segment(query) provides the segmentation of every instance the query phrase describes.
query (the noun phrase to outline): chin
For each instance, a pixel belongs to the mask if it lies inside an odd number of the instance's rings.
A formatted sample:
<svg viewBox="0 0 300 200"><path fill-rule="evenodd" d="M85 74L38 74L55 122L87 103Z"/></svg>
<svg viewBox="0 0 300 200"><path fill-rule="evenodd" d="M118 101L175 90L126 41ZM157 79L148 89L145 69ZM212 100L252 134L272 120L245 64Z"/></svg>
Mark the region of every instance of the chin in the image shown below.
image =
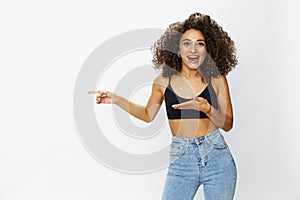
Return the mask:
<svg viewBox="0 0 300 200"><path fill-rule="evenodd" d="M198 65L192 64L193 65L190 64L188 65L187 65L190 69L195 70L199 69L201 65L202 64L196 64Z"/></svg>

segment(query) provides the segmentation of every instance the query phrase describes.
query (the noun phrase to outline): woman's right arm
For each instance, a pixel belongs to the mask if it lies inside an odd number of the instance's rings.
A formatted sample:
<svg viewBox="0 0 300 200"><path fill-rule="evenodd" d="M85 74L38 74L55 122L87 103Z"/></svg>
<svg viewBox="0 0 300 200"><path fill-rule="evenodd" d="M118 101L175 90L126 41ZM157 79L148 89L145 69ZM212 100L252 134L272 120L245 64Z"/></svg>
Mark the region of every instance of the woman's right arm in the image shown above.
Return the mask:
<svg viewBox="0 0 300 200"><path fill-rule="evenodd" d="M164 98L163 93L164 84L162 82L163 77L160 75L155 79L153 84L152 85L152 92L149 98L146 106L139 105L132 102L123 97L113 93L109 91L92 91L88 93L92 94L96 94L96 103L99 104L115 104L133 116L137 118L146 122L152 122L159 110Z"/></svg>

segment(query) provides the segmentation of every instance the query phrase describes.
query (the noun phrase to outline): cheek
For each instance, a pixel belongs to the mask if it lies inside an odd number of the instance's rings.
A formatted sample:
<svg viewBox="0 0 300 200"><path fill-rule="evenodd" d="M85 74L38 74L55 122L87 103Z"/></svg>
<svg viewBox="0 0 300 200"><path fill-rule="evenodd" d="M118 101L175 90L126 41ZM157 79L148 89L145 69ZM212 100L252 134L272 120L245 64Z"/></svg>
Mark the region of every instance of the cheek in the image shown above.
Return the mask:
<svg viewBox="0 0 300 200"><path fill-rule="evenodd" d="M206 48L203 48L199 51L202 56L205 57L207 53Z"/></svg>
<svg viewBox="0 0 300 200"><path fill-rule="evenodd" d="M207 50L206 51L206 46L203 46L203 47L199 49L199 52L204 55L206 54Z"/></svg>
<svg viewBox="0 0 300 200"><path fill-rule="evenodd" d="M179 50L179 52L182 56L183 55L187 54L188 48L186 48L182 46L181 46Z"/></svg>

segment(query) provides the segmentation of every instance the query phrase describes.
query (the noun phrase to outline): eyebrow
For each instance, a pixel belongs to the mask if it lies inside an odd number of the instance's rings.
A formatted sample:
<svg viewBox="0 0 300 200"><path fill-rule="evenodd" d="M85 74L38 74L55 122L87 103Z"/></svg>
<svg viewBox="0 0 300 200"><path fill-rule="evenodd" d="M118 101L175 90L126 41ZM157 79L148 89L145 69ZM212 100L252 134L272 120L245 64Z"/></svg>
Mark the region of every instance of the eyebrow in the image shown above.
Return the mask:
<svg viewBox="0 0 300 200"><path fill-rule="evenodd" d="M205 40L203 39L199 39L196 41L201 41L205 42ZM192 40L189 39L184 39L181 41L187 41L185 40L190 41Z"/></svg>

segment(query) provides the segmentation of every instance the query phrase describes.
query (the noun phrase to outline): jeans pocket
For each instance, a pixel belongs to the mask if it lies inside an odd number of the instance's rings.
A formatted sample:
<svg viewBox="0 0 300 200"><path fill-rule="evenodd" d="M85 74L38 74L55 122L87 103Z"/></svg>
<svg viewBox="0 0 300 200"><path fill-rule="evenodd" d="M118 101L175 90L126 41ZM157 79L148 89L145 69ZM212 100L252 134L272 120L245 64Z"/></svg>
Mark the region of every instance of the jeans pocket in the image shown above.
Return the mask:
<svg viewBox="0 0 300 200"><path fill-rule="evenodd" d="M214 149L218 149L220 150L228 148L228 146L223 136L224 135L221 135L217 137L212 140L213 147Z"/></svg>
<svg viewBox="0 0 300 200"><path fill-rule="evenodd" d="M173 141L171 144L170 149L170 163L173 163L174 162L179 158L185 153L187 149L187 145L186 143L176 142Z"/></svg>

